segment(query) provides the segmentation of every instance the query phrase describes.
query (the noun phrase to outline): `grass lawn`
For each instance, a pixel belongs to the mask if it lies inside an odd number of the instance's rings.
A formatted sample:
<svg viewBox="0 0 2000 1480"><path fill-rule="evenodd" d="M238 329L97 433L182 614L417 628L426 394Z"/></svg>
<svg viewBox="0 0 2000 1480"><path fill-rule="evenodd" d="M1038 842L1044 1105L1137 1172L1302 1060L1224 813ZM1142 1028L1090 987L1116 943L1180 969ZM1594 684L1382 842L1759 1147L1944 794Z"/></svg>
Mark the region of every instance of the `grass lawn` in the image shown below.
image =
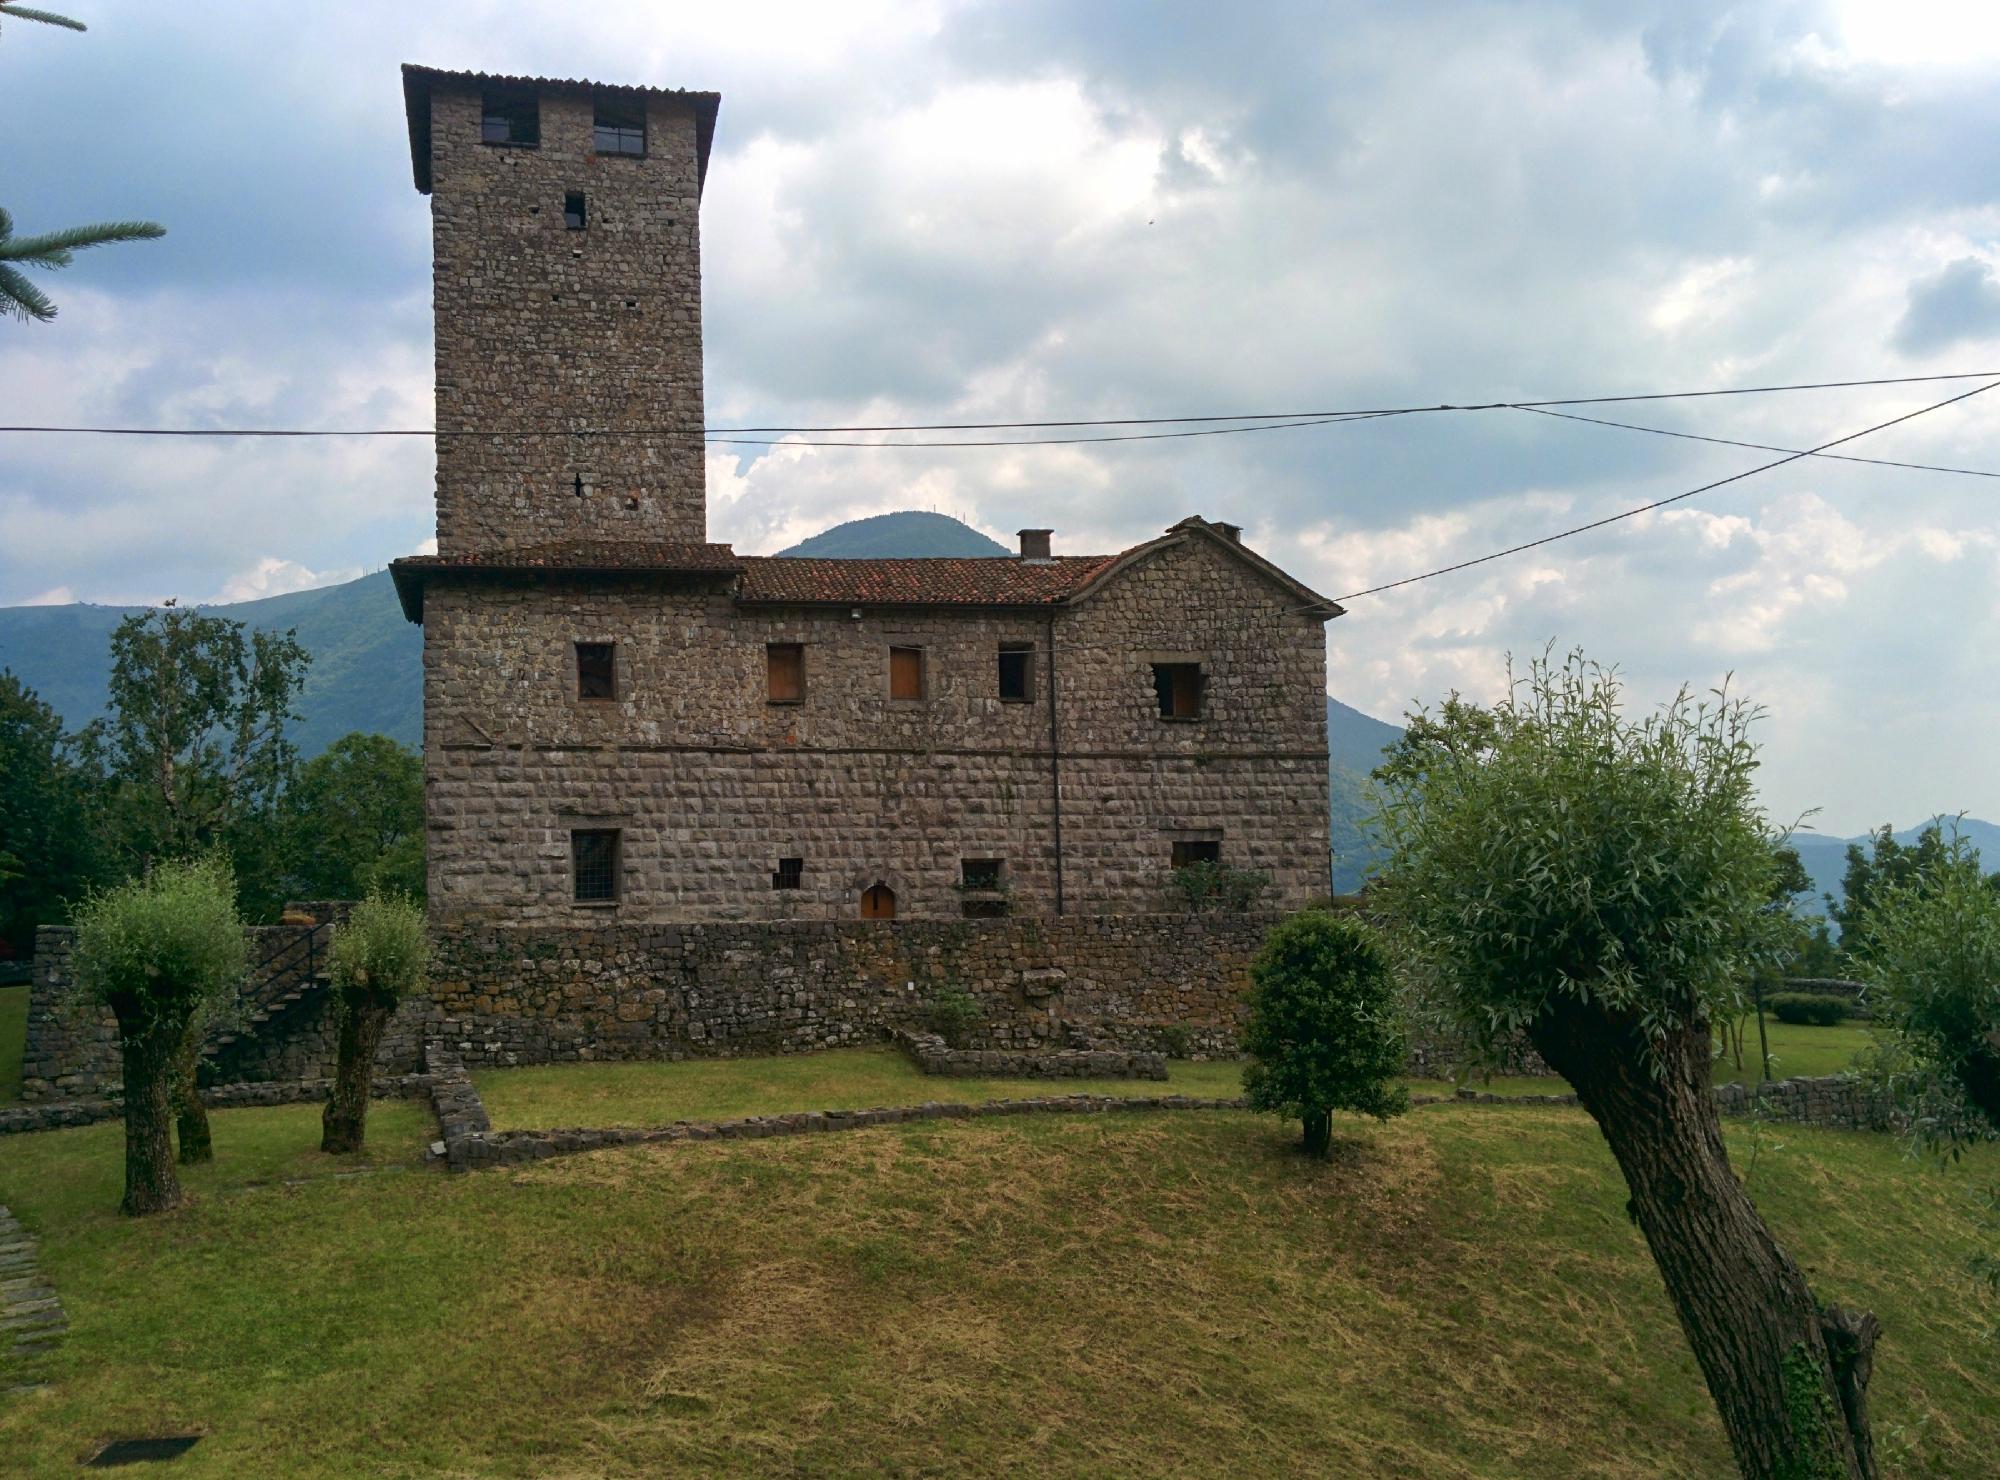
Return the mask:
<svg viewBox="0 0 2000 1480"><path fill-rule="evenodd" d="M1772 1060L1772 1078L1814 1077L1841 1073L1853 1067L1856 1055L1873 1046L1872 1030L1867 1024L1853 1023L1819 1026L1785 1024L1767 1017L1766 1028ZM1762 1079L1755 1019L1747 1024L1744 1036L1743 1068L1739 1070L1726 1059L1716 1061L1714 1081L1755 1083Z"/></svg>
<svg viewBox="0 0 2000 1480"><path fill-rule="evenodd" d="M10 1103L18 1099L20 1093L27 1018L29 986L0 988L0 1104Z"/></svg>
<svg viewBox="0 0 2000 1480"><path fill-rule="evenodd" d="M191 1177L197 1201L177 1214L136 1222L118 1216L120 1135L115 1124L0 1140L0 1196L32 1227L72 1323L45 1391L0 1403L0 1445L9 1473L64 1475L108 1437L202 1432L177 1475L589 1475L840 1473L1280 1473L1443 1477L1719 1475L1730 1471L1726 1446L1595 1126L1574 1109L1444 1105L1384 1125L1339 1121L1335 1160L1312 1165L1291 1149L1297 1128L1240 1112L1036 1118L889 1127L835 1136L627 1148L458 1178L414 1167L427 1127L412 1105L382 1105L370 1123L381 1175L338 1177L316 1152L317 1107L218 1112L218 1164ZM1978 1335L1994 1316L1964 1272L1981 1243L1968 1193L2000 1172L1991 1153L1942 1172L1905 1160L1893 1139L1741 1124L1728 1129L1737 1168L1822 1298L1869 1306L1886 1322L1872 1393L1879 1442L1904 1474L1982 1474L2000 1443L2000 1355ZM559 1105L560 1082L522 1078L566 1124L604 1119L589 1073L575 1105ZM724 1075L708 1083L704 1105L759 1103ZM746 1076L833 1070L780 1066L697 1066ZM834 1103L838 1084L806 1079L812 1104Z"/></svg>

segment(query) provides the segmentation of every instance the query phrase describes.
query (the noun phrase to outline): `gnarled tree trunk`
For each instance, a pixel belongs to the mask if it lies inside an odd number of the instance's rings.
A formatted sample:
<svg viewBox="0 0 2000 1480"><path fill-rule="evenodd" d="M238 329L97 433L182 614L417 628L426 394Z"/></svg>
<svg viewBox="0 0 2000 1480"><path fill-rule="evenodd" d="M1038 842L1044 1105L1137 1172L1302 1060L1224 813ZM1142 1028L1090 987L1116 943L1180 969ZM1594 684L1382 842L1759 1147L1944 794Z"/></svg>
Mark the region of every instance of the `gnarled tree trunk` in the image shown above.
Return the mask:
<svg viewBox="0 0 2000 1480"><path fill-rule="evenodd" d="M1331 1112L1326 1110L1308 1110L1303 1117L1303 1148L1307 1154L1322 1158L1328 1157L1330 1149Z"/></svg>
<svg viewBox="0 0 2000 1480"><path fill-rule="evenodd" d="M374 1059L393 1006L368 990L348 991L335 999L339 1016L338 1056L334 1083L323 1113L322 1152L343 1153L358 1151L364 1145L366 1116L371 1096Z"/></svg>
<svg viewBox="0 0 2000 1480"><path fill-rule="evenodd" d="M1654 1073L1637 1020L1566 999L1546 1009L1528 1032L1542 1057L1571 1083L1604 1134L1631 1190L1630 1211L1647 1240L1691 1348L1697 1356L1743 1475L1751 1480L1830 1476L1866 1480L1875 1474L1864 1397L1879 1325L1873 1316L1819 1307L1796 1264L1781 1250L1729 1166L1708 1082L1710 1039L1705 1028L1686 1028L1662 1045L1663 1073Z"/></svg>
<svg viewBox="0 0 2000 1480"><path fill-rule="evenodd" d="M179 1161L183 1164L195 1164L213 1161L212 1137L206 1108L199 1095L198 1076L204 1022L201 1014L191 1017L182 1033L175 1057L171 1102L176 1124L179 1147Z"/></svg>
<svg viewBox="0 0 2000 1480"><path fill-rule="evenodd" d="M126 1136L126 1176L122 1212L136 1216L168 1210L180 1204L182 1195L173 1161L171 1086L181 1035L180 1025L151 1017L137 998L118 998L111 1004L119 1025L124 1082L123 1101Z"/></svg>

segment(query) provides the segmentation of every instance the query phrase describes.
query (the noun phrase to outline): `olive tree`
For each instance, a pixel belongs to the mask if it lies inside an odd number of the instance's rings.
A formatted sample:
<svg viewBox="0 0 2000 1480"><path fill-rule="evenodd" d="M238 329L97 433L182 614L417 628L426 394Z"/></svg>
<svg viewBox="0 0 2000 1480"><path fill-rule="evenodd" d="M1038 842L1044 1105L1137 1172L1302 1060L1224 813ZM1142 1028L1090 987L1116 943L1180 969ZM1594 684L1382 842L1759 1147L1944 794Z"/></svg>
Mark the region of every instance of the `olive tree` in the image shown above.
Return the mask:
<svg viewBox="0 0 2000 1480"><path fill-rule="evenodd" d="M1629 1211L1646 1239L1746 1477L1870 1476L1874 1469L1864 1400L1878 1322L1818 1304L1798 1266L1777 1243L1729 1166L1710 1087L1712 1028L1741 1009L1742 985L1767 951L1775 853L1753 790L1755 710L1722 692L1699 704L1686 690L1652 715L1628 717L1617 675L1575 654L1560 662L1544 657L1511 684L1484 734L1431 745L1388 779L1385 823L1393 848L1384 903L1477 1042L1522 1034L1571 1085L1603 1133L1630 1189Z"/></svg>
<svg viewBox="0 0 2000 1480"><path fill-rule="evenodd" d="M323 1114L322 1152L339 1153L357 1151L364 1145L366 1116L370 1101L374 1060L386 1024L401 1000L422 983L429 954L423 909L405 897L376 894L358 904L345 921L335 927L328 959L338 1026L336 1079Z"/></svg>
<svg viewBox="0 0 2000 1480"><path fill-rule="evenodd" d="M1386 954L1366 925L1323 911L1306 911L1271 929L1251 967L1252 990L1242 1046L1252 1059L1243 1077L1251 1107L1301 1120L1304 1150L1322 1158L1330 1152L1331 1112L1344 1109L1385 1119L1406 1109L1407 1095L1396 1082L1403 1069L1407 1049Z"/></svg>
<svg viewBox="0 0 2000 1480"><path fill-rule="evenodd" d="M126 1178L123 1211L137 1216L177 1206L181 1193L172 1158L173 1080L190 1031L207 1007L237 989L247 964L244 937L234 901L234 884L224 863L206 860L159 862L146 877L88 896L75 912L74 970L79 990L114 1013L121 1042L126 1133Z"/></svg>

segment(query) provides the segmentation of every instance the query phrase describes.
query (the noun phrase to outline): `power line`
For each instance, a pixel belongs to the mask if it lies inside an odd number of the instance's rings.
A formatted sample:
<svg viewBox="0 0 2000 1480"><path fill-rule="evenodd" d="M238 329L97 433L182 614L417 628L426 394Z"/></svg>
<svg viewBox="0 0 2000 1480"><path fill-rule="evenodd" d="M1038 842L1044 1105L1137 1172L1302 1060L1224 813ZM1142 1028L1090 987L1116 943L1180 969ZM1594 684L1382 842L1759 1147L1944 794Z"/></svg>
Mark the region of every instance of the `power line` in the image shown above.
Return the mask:
<svg viewBox="0 0 2000 1480"><path fill-rule="evenodd" d="M1652 502L1481 556L1335 598L1341 603L1424 581L1503 558L1618 522L1698 495L1808 457L1815 457L1834 447L1911 420L2000 387L1999 379L1936 403L1784 457Z"/></svg>
<svg viewBox="0 0 2000 1480"><path fill-rule="evenodd" d="M726 444L735 437L838 434L849 435L908 432L1072 430L1097 427L1198 426L1240 422L1269 425L1234 427L1224 431L1252 431L1426 413L1548 408L1929 383L1998 377L2000 370L1933 375L1892 377L1532 400L1508 400L1290 412L998 422L850 425L846 426L786 425L703 428L596 428L508 427L440 430L432 428L170 428L139 426L3 425L0 433L123 436L282 438L415 437L444 438L502 436L593 438L670 436L701 432L705 439ZM1074 439L1010 439L1002 441L933 442L910 444L872 442L803 444L846 446L972 446L1060 444ZM1138 440L1110 437L1080 440Z"/></svg>
<svg viewBox="0 0 2000 1480"><path fill-rule="evenodd" d="M1945 473L1986 478L2000 478L2000 471L1957 467L1905 461L1869 458L1830 453L1808 453L1792 448L1695 434L1615 420L1577 415L1524 404L1519 409L1561 419L1685 440L1746 449L1789 453L1874 466Z"/></svg>

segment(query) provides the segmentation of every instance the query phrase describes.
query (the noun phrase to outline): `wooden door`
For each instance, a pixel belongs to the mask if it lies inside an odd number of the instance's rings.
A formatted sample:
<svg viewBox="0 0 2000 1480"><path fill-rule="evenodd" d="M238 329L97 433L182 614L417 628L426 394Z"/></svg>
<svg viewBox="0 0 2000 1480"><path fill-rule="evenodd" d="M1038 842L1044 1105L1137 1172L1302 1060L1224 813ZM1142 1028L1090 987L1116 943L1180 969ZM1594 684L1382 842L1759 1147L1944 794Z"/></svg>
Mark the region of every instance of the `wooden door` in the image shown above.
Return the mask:
<svg viewBox="0 0 2000 1480"><path fill-rule="evenodd" d="M894 892L886 885L878 882L865 890L861 898L861 915L862 919L885 920L896 918L896 903Z"/></svg>

